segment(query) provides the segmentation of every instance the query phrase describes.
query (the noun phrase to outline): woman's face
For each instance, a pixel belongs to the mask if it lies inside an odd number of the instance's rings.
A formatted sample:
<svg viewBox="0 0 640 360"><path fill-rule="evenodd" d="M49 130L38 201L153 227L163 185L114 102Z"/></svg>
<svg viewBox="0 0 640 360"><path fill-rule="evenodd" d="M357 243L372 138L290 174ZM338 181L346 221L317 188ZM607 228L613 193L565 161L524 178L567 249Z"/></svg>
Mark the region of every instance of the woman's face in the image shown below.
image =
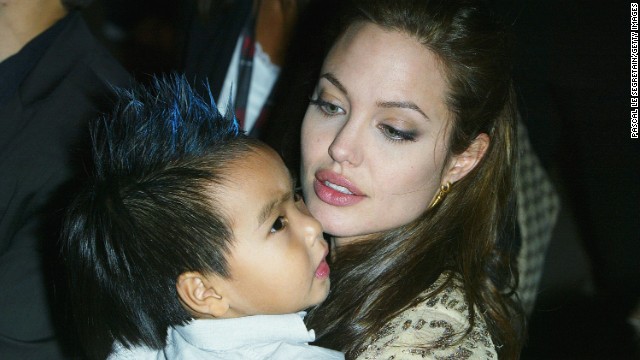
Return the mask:
<svg viewBox="0 0 640 360"><path fill-rule="evenodd" d="M386 30L376 25L367 23L353 26L337 41L325 60L319 80L304 118L302 129L302 185L309 210L322 224L326 232L336 237L338 245L358 236L379 232L409 223L427 209L440 185L449 178L444 164L447 148L445 137L450 116L445 101L447 87L437 57L424 46L404 33Z"/></svg>

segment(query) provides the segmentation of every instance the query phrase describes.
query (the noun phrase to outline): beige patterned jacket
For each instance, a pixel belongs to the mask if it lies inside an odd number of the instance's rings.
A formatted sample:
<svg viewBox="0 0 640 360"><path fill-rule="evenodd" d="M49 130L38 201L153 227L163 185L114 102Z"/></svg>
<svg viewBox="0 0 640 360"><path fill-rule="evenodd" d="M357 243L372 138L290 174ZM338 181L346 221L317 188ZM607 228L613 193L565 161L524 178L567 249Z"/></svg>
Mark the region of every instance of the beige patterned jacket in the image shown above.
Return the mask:
<svg viewBox="0 0 640 360"><path fill-rule="evenodd" d="M470 334L461 340L461 336L468 327L469 321L468 308L464 298L460 283L456 280L442 292L436 296L406 310L386 325L359 356L357 360L374 359L378 360L423 359L445 359L449 360L466 359L497 359L495 348L487 329L485 321L477 313L475 325ZM444 274L431 288L426 291L434 289L444 281ZM451 339L446 336L453 333L462 334Z"/></svg>

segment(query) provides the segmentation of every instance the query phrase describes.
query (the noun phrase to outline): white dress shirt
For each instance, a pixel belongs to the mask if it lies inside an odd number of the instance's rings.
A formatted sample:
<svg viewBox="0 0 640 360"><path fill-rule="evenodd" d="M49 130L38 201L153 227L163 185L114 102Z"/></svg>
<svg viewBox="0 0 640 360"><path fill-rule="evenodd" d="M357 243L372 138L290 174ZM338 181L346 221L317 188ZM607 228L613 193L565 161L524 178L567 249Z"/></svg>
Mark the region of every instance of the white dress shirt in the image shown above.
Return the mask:
<svg viewBox="0 0 640 360"><path fill-rule="evenodd" d="M204 319L194 320L184 326L178 326L168 330L167 344L164 349L156 350L140 346L127 349L120 344L116 344L108 360L121 359L159 360L170 359L221 359L228 360L251 359L293 360L315 359L322 360L344 360L344 355L339 352L307 344L315 340L314 330L307 330L303 320L305 312L295 314L275 315L260 315L243 317L231 319Z"/></svg>
<svg viewBox="0 0 640 360"><path fill-rule="evenodd" d="M256 42L255 47L255 53L253 59L253 65L245 118L243 130L249 133L255 124L263 108L280 73L280 67L272 63L268 54L262 48L260 44ZM228 111L231 103L235 103L236 96L241 46L243 38L239 36L217 103L219 108L224 112Z"/></svg>

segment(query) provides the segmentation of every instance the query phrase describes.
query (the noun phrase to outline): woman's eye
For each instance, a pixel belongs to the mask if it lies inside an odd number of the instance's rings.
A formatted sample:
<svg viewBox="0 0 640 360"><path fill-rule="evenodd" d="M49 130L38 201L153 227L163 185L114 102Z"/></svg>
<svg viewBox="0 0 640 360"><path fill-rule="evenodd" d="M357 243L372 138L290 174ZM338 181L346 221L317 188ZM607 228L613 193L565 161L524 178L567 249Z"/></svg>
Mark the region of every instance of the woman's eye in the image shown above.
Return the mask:
<svg viewBox="0 0 640 360"><path fill-rule="evenodd" d="M415 141L415 135L411 132L407 132L399 130L387 125L380 125L380 128L383 134L389 139L395 141Z"/></svg>
<svg viewBox="0 0 640 360"><path fill-rule="evenodd" d="M279 216L273 224L270 230L270 233L275 233L285 228L287 224L287 219L283 216Z"/></svg>
<svg viewBox="0 0 640 360"><path fill-rule="evenodd" d="M340 113L342 109L336 105L329 103L325 103L322 107L323 111L330 115L334 115Z"/></svg>
<svg viewBox="0 0 640 360"><path fill-rule="evenodd" d="M311 98L310 103L317 107L321 112L328 116L332 116L344 114L345 112L341 107L332 103L322 100L318 98L319 99L312 99Z"/></svg>

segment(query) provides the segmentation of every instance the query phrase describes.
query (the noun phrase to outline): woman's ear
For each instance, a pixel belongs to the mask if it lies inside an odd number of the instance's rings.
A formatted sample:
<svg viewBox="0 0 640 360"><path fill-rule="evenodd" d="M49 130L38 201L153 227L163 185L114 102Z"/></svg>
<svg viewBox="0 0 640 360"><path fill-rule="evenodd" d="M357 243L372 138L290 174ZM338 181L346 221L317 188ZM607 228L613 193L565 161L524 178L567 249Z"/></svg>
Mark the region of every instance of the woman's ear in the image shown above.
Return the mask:
<svg viewBox="0 0 640 360"><path fill-rule="evenodd" d="M221 295L216 290L217 282L222 280L217 276L213 275L205 276L198 272L185 272L178 277L176 286L179 297L183 304L197 317L208 317L212 316L218 318L224 317L229 309L229 304L226 298Z"/></svg>
<svg viewBox="0 0 640 360"><path fill-rule="evenodd" d="M454 183L466 176L481 160L489 146L490 140L488 134L482 133L477 136L466 150L462 153L453 157L449 169L445 175L443 182L449 182Z"/></svg>

